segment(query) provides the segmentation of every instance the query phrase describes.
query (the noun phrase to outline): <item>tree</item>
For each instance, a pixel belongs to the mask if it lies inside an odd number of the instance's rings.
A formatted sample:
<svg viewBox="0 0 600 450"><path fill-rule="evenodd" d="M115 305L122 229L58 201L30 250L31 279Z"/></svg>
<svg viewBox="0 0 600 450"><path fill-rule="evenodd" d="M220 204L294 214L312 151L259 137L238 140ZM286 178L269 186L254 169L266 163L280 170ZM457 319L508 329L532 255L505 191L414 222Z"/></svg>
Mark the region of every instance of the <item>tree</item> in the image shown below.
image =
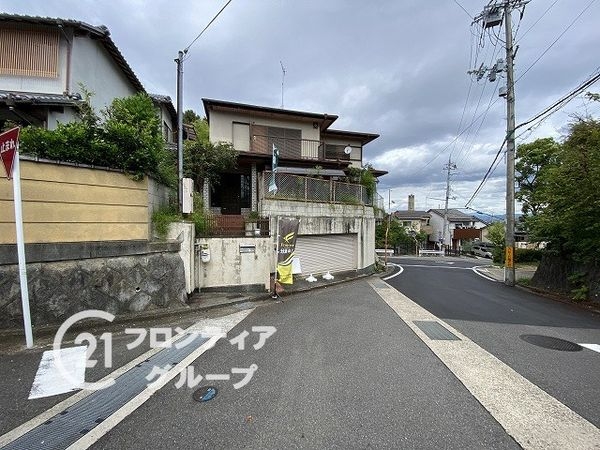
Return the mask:
<svg viewBox="0 0 600 450"><path fill-rule="evenodd" d="M520 145L517 150L517 161L515 167L517 172L516 177L518 188L516 195L516 199L524 203L522 209L525 219L526 226L528 217L538 215L547 204L545 196L544 184L548 182L547 175L551 168L556 166L557 162L557 156L560 150L560 144L556 142L553 138L543 138L533 142Z"/></svg>
<svg viewBox="0 0 600 450"><path fill-rule="evenodd" d="M182 122L185 124L190 125L194 125L196 121L202 120L201 119L201 117L192 110L188 110L184 111L183 116Z"/></svg>
<svg viewBox="0 0 600 450"><path fill-rule="evenodd" d="M222 142L215 144L208 142L197 141L187 141L184 150L184 170L185 176L193 179L198 190L202 189L204 179L214 186L219 184L221 173L236 167L238 153L230 143Z"/></svg>
<svg viewBox="0 0 600 450"><path fill-rule="evenodd" d="M532 223L535 238L548 241L550 246L561 255L586 263L599 262L598 246L600 239L600 202L597 189L600 185L600 122L590 118L581 118L570 125L569 133L557 156L556 163L549 168L546 175L547 179L542 188L540 195L547 205Z"/></svg>
<svg viewBox="0 0 600 450"><path fill-rule="evenodd" d="M167 185L176 186L177 178L174 156L165 147L162 137L159 119L149 96L143 93L124 98L118 98L102 113L105 119L103 122L92 107L90 101L93 94L82 87L84 93L83 100L78 106L79 121L61 124L54 130L26 126L21 133L21 149L23 153L35 155L42 158L120 169L132 175L133 179L140 179L145 175L150 175Z"/></svg>
<svg viewBox="0 0 600 450"><path fill-rule="evenodd" d="M488 226L488 238L494 246L493 252L492 252L494 261L500 263L504 262L504 255L505 241L506 227L504 222L494 222Z"/></svg>

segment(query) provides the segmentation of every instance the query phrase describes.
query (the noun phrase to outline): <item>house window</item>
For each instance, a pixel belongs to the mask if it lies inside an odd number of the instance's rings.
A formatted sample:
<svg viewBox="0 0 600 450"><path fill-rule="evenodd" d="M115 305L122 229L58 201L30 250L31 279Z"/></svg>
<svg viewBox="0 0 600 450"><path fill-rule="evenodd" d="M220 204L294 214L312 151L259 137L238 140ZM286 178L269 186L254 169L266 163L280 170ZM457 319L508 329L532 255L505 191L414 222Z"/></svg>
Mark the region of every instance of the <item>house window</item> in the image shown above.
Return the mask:
<svg viewBox="0 0 600 450"><path fill-rule="evenodd" d="M172 131L166 122L163 122L163 133L164 141L167 143L172 143L173 141L173 135Z"/></svg>
<svg viewBox="0 0 600 450"><path fill-rule="evenodd" d="M0 28L0 62L0 74L20 76L58 78L59 36L59 31L44 30Z"/></svg>

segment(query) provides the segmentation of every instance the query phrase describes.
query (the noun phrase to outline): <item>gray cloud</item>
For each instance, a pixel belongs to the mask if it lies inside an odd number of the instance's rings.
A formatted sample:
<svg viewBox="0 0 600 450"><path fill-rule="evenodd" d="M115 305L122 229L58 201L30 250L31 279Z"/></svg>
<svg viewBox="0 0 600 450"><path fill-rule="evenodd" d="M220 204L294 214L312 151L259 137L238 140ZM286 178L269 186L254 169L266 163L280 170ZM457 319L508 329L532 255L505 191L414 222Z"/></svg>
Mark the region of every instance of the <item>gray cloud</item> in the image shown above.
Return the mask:
<svg viewBox="0 0 600 450"><path fill-rule="evenodd" d="M467 73L477 53L477 63L490 64L504 55L501 42L495 47L488 37L481 48L472 33L471 20L455 2L327 0L261 0L249 1L234 0L203 36L192 46L185 64L185 106L202 114L201 97L207 97L279 107L281 100L281 60L286 68L284 104L286 108L338 114L335 127L382 134L365 148L365 159L390 173L381 179L379 187L385 198L390 188L398 207L405 207L407 194L415 193L417 205L438 206L432 198L444 196L445 176L442 167L451 153L458 166L451 185L457 197L450 204L461 207L472 194L497 152L505 132L505 103L494 91L495 86L485 80L473 82ZM175 56L191 41L221 7L224 2L201 2L174 0L135 1L49 0L42 2L3 1L5 12L77 19L96 25L103 24L109 28L113 39L148 91L175 96ZM513 15L517 34L516 78L528 71L516 84L517 122L525 121L576 86L598 67L596 46L600 39L600 5L594 4L536 64L536 60L590 2L585 0L558 2L542 18L550 3L535 1L528 3L519 26L518 14ZM543 123L533 134L522 136L529 139L551 135L559 138L571 114L597 114L599 105L578 99ZM482 210L502 212L504 205L504 166L502 162L472 205ZM482 0L459 0L472 15L478 14L487 2ZM491 101L496 103L453 144L465 106L461 131L488 108ZM470 85L469 101L464 105Z"/></svg>

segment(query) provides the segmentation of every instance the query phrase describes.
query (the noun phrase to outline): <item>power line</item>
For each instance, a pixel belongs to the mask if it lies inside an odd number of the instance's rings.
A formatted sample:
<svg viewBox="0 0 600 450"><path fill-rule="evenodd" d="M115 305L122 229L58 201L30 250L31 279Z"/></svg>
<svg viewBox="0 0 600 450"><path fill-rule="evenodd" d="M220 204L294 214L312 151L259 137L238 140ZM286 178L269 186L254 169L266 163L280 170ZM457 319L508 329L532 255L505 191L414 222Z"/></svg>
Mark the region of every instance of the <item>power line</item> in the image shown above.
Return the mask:
<svg viewBox="0 0 600 450"><path fill-rule="evenodd" d="M515 84L536 64L566 33L579 19L597 0L591 0L588 4L558 36L538 57L515 81Z"/></svg>
<svg viewBox="0 0 600 450"><path fill-rule="evenodd" d="M227 2L211 20L205 27L194 39L182 52L187 53L190 48L203 34L211 25L232 1L233 0L228 0Z"/></svg>
<svg viewBox="0 0 600 450"><path fill-rule="evenodd" d="M453 0L455 4L459 6L467 15L470 19L473 19L473 17L457 0Z"/></svg>
<svg viewBox="0 0 600 450"><path fill-rule="evenodd" d="M524 36L536 26L540 21L554 6L559 0L555 0L529 28L520 36L520 39L524 38ZM516 32L515 34L515 40L516 38Z"/></svg>
<svg viewBox="0 0 600 450"><path fill-rule="evenodd" d="M495 157L479 185L466 204L465 207L468 207L472 201L479 193L495 169L494 165L498 162L499 164L500 160L499 157L507 141L506 136Z"/></svg>

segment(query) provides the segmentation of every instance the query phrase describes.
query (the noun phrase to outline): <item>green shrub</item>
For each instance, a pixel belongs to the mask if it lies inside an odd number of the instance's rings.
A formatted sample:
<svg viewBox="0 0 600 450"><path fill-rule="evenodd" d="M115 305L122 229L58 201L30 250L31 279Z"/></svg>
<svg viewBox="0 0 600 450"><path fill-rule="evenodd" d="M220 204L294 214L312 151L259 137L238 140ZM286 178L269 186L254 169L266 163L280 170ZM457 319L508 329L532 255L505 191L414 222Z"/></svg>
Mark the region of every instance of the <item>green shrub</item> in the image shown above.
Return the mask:
<svg viewBox="0 0 600 450"><path fill-rule="evenodd" d="M542 256L543 250L535 249L525 249L517 248L515 252L515 263L521 263L540 262Z"/></svg>
<svg viewBox="0 0 600 450"><path fill-rule="evenodd" d="M155 211L152 215L152 222L159 237L164 238L166 237L170 224L179 220L181 220L181 215L178 213L176 208L172 206L166 206L168 207L163 207Z"/></svg>

